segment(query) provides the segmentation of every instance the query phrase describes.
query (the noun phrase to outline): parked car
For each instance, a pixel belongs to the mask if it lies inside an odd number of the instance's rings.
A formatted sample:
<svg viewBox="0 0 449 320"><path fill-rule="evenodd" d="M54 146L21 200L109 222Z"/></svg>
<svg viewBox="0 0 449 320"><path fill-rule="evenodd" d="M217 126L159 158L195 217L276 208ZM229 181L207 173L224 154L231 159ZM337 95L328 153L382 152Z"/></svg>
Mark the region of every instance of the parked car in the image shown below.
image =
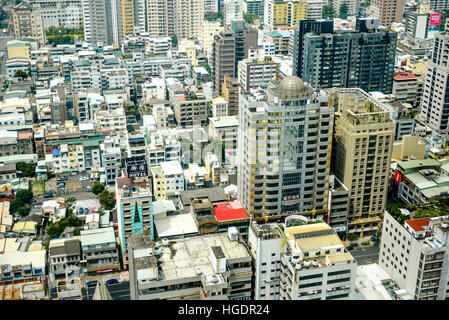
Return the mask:
<svg viewBox="0 0 449 320"><path fill-rule="evenodd" d="M88 208L84 208L84 214L88 214L89 213L89 209Z"/></svg>
<svg viewBox="0 0 449 320"><path fill-rule="evenodd" d="M78 214L81 215L83 214L83 208L78 208Z"/></svg>
<svg viewBox="0 0 449 320"><path fill-rule="evenodd" d="M106 284L115 284L119 282L117 279L110 279L106 281Z"/></svg>
<svg viewBox="0 0 449 320"><path fill-rule="evenodd" d="M86 280L86 283L87 287L95 287L97 284L97 280L91 280L93 281L89 280Z"/></svg>
<svg viewBox="0 0 449 320"><path fill-rule="evenodd" d="M57 181L59 182L63 181L67 181L68 178L65 176L62 176L58 177Z"/></svg>
<svg viewBox="0 0 449 320"><path fill-rule="evenodd" d="M85 181L89 180L89 176L85 174L86 175L81 175L79 179L81 181Z"/></svg>
<svg viewBox="0 0 449 320"><path fill-rule="evenodd" d="M347 250L350 251L354 249L352 246L350 246L346 247Z"/></svg>

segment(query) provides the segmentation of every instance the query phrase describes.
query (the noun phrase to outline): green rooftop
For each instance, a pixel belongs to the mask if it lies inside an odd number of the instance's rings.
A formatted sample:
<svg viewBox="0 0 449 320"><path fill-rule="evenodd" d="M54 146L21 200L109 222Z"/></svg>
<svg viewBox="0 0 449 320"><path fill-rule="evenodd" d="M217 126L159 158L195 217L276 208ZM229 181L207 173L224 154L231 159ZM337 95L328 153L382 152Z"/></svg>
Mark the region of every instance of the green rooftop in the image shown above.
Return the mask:
<svg viewBox="0 0 449 320"><path fill-rule="evenodd" d="M425 168L428 167L439 167L443 164L437 160L433 159L423 159L421 160L414 160L404 161L398 162L398 167L399 167L404 170L404 173L408 174Z"/></svg>

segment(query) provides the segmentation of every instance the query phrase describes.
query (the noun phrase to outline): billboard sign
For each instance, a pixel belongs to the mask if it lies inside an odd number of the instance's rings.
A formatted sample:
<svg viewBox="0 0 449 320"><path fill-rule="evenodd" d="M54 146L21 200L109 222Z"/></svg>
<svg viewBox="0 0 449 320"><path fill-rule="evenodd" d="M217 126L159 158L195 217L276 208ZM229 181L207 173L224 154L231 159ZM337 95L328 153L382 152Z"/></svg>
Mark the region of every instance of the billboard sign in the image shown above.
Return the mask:
<svg viewBox="0 0 449 320"><path fill-rule="evenodd" d="M147 170L147 164L145 159L141 158L133 157L134 158L129 158L125 160L126 164L126 168L127 174L129 178L140 177L146 176L148 175Z"/></svg>
<svg viewBox="0 0 449 320"><path fill-rule="evenodd" d="M429 31L433 32L437 32L440 30L441 18L442 17L441 13L432 13L431 15L430 13L429 27Z"/></svg>

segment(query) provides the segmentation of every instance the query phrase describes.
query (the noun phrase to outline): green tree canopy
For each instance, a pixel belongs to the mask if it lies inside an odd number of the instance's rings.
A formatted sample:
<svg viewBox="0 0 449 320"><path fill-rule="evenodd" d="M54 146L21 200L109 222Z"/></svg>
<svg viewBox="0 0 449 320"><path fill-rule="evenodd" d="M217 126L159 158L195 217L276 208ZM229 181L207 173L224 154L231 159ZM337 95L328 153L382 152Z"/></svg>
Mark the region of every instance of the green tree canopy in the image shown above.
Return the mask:
<svg viewBox="0 0 449 320"><path fill-rule="evenodd" d="M33 198L33 194L32 191L25 189L21 189L16 192L15 197L16 200L23 204L27 203Z"/></svg>
<svg viewBox="0 0 449 320"><path fill-rule="evenodd" d="M95 195L99 195L105 188L105 186L99 182L97 181L95 181L92 187L92 191Z"/></svg>
<svg viewBox="0 0 449 320"><path fill-rule="evenodd" d="M330 18L330 19L334 18L335 14L334 10L332 5L324 5L322 9L322 18L325 19Z"/></svg>
<svg viewBox="0 0 449 320"><path fill-rule="evenodd" d="M34 177L36 174L35 170L36 166L36 164L32 163L18 162L16 165L16 170L21 171L24 177Z"/></svg>
<svg viewBox="0 0 449 320"><path fill-rule="evenodd" d="M348 15L348 7L346 3L342 3L339 9L339 18L343 19L347 19Z"/></svg>
<svg viewBox="0 0 449 320"><path fill-rule="evenodd" d="M116 203L114 197L114 193L109 192L108 190L104 189L99 195L99 201L102 207L106 210L111 210L115 207Z"/></svg>
<svg viewBox="0 0 449 320"><path fill-rule="evenodd" d="M245 12L243 15L244 20L250 24L253 24L255 20L259 19L259 16L257 15L255 15L249 12Z"/></svg>
<svg viewBox="0 0 449 320"><path fill-rule="evenodd" d="M19 77L23 79L29 78L28 77L28 73L25 71L21 69L20 69L15 72L13 77Z"/></svg>

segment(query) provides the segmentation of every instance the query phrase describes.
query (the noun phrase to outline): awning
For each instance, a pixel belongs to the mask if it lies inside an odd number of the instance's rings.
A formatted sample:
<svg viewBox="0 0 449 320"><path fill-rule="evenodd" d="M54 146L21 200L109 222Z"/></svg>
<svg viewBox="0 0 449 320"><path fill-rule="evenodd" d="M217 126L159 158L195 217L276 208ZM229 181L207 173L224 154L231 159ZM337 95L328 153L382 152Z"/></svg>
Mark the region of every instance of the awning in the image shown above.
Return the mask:
<svg viewBox="0 0 449 320"><path fill-rule="evenodd" d="M111 272L114 270L112 269L108 269L104 270L100 270L96 272L98 273L104 273Z"/></svg>

